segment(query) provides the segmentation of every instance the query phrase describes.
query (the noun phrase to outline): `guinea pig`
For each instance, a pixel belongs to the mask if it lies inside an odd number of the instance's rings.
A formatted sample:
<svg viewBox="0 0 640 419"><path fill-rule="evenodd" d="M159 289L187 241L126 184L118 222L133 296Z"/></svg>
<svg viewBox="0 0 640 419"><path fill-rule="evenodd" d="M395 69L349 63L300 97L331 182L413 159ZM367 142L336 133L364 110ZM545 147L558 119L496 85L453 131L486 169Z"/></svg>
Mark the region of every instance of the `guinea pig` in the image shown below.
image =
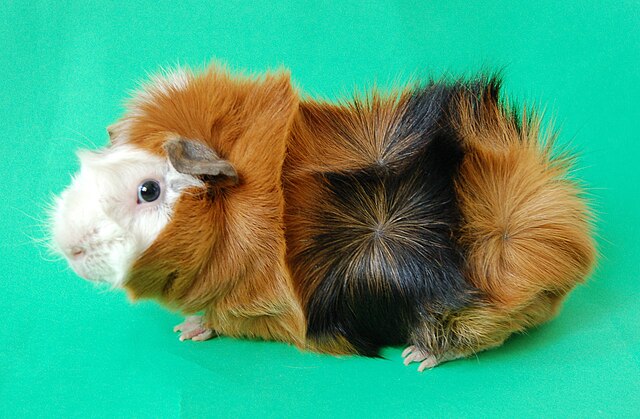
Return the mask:
<svg viewBox="0 0 640 419"><path fill-rule="evenodd" d="M216 335L276 340L323 353L377 356L382 347L405 345L404 364L417 362L422 370L502 344L511 334L552 319L566 294L589 275L595 260L590 212L578 184L568 176L573 156L553 151L553 133L545 134L535 113L523 114L500 98L500 79L491 76L415 83L385 94L375 91L336 103L300 97L284 70L257 77L235 75L215 64L202 72L181 68L155 77L133 95L122 118L108 128L110 145L98 151L80 151L81 169L67 189L55 200L51 230L54 243L78 275L125 289L132 299L152 299L189 317L175 328L181 339L204 340Z"/></svg>

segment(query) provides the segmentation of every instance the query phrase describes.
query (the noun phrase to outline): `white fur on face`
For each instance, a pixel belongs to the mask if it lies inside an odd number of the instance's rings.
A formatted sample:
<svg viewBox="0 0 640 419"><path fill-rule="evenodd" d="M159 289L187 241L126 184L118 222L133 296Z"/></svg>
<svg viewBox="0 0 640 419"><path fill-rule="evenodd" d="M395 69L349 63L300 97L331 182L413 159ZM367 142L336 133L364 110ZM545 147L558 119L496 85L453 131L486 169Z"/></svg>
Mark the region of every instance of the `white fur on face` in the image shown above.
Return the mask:
<svg viewBox="0 0 640 419"><path fill-rule="evenodd" d="M78 153L81 163L81 169L68 188L56 199L52 222L52 233L55 244L78 275L90 280L107 282L117 287L121 286L132 264L155 240L170 220L174 204L185 189L191 187L204 187L203 183L194 177L177 172L166 158L160 157L126 144L120 144L98 152L82 151ZM162 189L158 199L150 203L138 202L138 187L147 180L156 180Z"/></svg>

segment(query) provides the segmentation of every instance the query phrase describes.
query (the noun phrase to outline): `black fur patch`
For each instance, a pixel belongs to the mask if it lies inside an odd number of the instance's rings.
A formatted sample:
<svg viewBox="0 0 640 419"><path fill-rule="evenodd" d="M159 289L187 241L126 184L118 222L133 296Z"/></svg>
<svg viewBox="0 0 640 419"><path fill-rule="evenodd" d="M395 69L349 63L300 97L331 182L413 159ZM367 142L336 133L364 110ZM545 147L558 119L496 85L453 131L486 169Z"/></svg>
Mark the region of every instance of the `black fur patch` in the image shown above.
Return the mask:
<svg viewBox="0 0 640 419"><path fill-rule="evenodd" d="M323 340L342 336L363 355L376 356L381 346L405 344L411 328L421 321L437 322L441 314L462 308L470 303L475 291L465 280L461 272L462 258L454 240L459 221L453 180L463 154L458 138L446 127L445 110L457 89L469 88L459 84L449 85L432 83L415 91L409 101L399 124L390 136L380 159L369 167L349 172L318 174L326 186L326 200L318 211L314 225L318 226L309 246L301 256L323 261L315 270L323 276L307 304L308 337Z"/></svg>

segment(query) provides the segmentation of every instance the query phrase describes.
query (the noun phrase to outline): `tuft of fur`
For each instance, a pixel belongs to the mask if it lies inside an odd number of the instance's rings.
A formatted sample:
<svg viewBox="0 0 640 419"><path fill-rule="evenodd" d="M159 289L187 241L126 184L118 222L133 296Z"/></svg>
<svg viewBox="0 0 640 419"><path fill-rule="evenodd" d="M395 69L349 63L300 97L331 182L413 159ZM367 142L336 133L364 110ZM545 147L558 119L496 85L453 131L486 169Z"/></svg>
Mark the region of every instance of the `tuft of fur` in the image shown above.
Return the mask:
<svg viewBox="0 0 640 419"><path fill-rule="evenodd" d="M452 110L452 121L465 143L466 152L456 183L457 192L464 221L459 240L468 250L469 276L475 284L489 293L493 300L509 307L526 305L537 292L566 293L589 274L595 259L594 243L590 233L591 215L582 196L582 191L578 184L568 176L573 161L569 154L553 155L553 134L545 135L540 132L540 122L534 114L519 117L516 112L500 105L497 81L493 80L477 95L462 96Z"/></svg>
<svg viewBox="0 0 640 419"><path fill-rule="evenodd" d="M580 187L570 176L573 157L566 153L554 154L554 135L541 133L540 122L535 113L521 115L499 99L500 81L495 78L481 78L464 90L450 103L448 120L463 142L464 154L455 182L456 193L462 218L457 239L465 254L465 277L484 294L484 302L457 313L451 313L446 322L434 331L433 324L424 324L414 332L412 339L420 346L444 358L465 356L499 345L511 334L542 323L556 315L563 299L571 289L586 279L595 264L595 246L591 234L591 216Z"/></svg>

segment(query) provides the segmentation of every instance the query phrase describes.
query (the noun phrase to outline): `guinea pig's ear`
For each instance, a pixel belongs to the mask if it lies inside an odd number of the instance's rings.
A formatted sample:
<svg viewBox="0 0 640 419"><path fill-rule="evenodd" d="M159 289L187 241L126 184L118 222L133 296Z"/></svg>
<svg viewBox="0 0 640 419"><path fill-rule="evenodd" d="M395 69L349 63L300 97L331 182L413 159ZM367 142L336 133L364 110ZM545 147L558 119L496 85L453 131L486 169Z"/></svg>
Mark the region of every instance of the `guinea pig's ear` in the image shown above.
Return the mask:
<svg viewBox="0 0 640 419"><path fill-rule="evenodd" d="M122 142L123 120L118 121L113 123L106 128L109 137L109 141L111 145L115 145Z"/></svg>
<svg viewBox="0 0 640 419"><path fill-rule="evenodd" d="M171 163L177 171L186 174L203 177L208 181L212 181L218 185L233 185L238 183L238 175L231 163L219 157L215 151L200 142L182 138L174 138L169 140L164 144L164 148Z"/></svg>
<svg viewBox="0 0 640 419"><path fill-rule="evenodd" d="M114 128L115 123L111 125L107 126L106 130L108 134L110 142L114 142L113 141L115 135Z"/></svg>

